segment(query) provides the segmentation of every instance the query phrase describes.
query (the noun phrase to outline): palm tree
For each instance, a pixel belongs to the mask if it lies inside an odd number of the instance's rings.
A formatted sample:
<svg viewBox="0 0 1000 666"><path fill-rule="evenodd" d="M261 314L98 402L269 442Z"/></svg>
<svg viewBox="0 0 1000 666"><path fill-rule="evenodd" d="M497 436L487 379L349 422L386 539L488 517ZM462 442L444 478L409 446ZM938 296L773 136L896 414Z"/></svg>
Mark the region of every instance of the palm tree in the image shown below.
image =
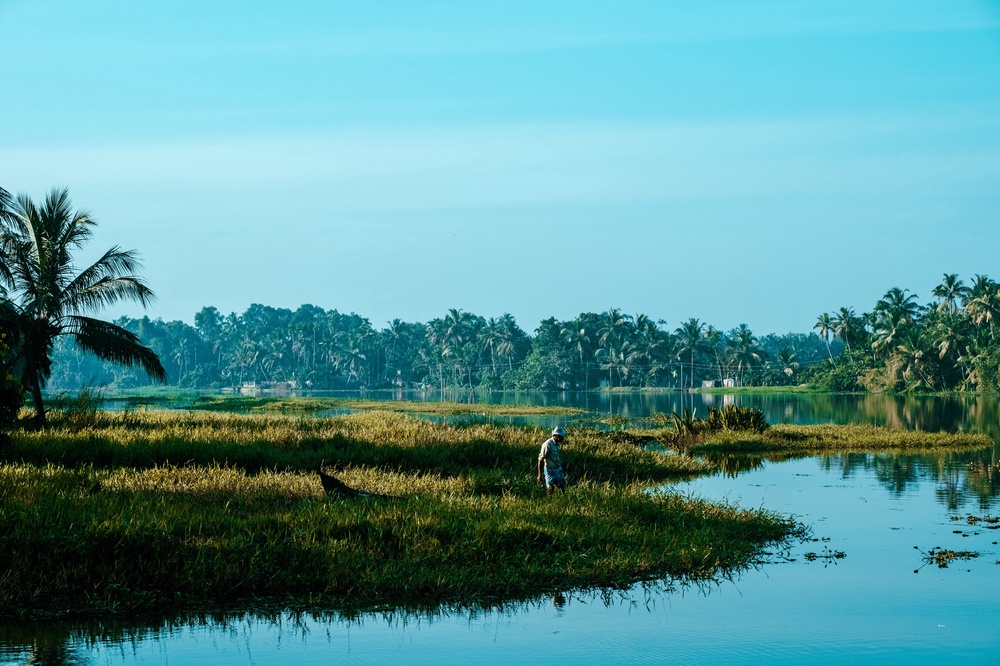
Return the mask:
<svg viewBox="0 0 1000 666"><path fill-rule="evenodd" d="M704 325L697 318L691 318L676 329L675 334L677 338L677 351L679 359L687 353L689 360L689 387L694 388L694 362L696 356L705 350Z"/></svg>
<svg viewBox="0 0 1000 666"><path fill-rule="evenodd" d="M177 344L172 356L174 361L178 366L178 384L183 377L191 360L191 348L186 339L180 339Z"/></svg>
<svg viewBox="0 0 1000 666"><path fill-rule="evenodd" d="M621 341L625 339L630 332L632 319L630 315L622 314L620 308L611 308L600 316L604 325L598 330L599 343L602 347L613 348L619 346Z"/></svg>
<svg viewBox="0 0 1000 666"><path fill-rule="evenodd" d="M649 346L650 367L649 374L654 384L658 384L660 376L667 378L671 370L672 361L675 356L674 349L675 342L673 336L667 331L661 329L667 322L661 319L656 322L655 334Z"/></svg>
<svg viewBox="0 0 1000 666"><path fill-rule="evenodd" d="M953 311L957 310L956 302L961 301L964 303L970 293L970 289L964 285L962 281L958 278L958 274L944 274L941 284L936 287L932 290L932 295L942 299L937 308L940 311L948 310Z"/></svg>
<svg viewBox="0 0 1000 666"><path fill-rule="evenodd" d="M949 359L959 370L963 381L968 380L968 373L966 367L966 358L969 354L971 341L967 333L969 325L968 319L956 311L952 310L946 310L939 315L929 333L933 345L938 351L938 358L942 360Z"/></svg>
<svg viewBox="0 0 1000 666"><path fill-rule="evenodd" d="M931 356L928 352L923 338L917 330L911 330L900 341L896 348L895 355L901 366L903 379L909 384L908 388L922 385L927 388L934 388L934 383L927 371Z"/></svg>
<svg viewBox="0 0 1000 666"><path fill-rule="evenodd" d="M906 324L915 322L920 312L920 307L916 300L917 296L913 294L906 294L909 290L893 287L876 303L875 312L880 313L884 312L889 318L895 327Z"/></svg>
<svg viewBox="0 0 1000 666"><path fill-rule="evenodd" d="M508 370L512 372L513 366L513 358L517 350L517 344L519 337L519 330L514 317L509 313L504 313L500 319L501 339L497 346L497 353L508 360Z"/></svg>
<svg viewBox="0 0 1000 666"><path fill-rule="evenodd" d="M563 327L560 331L560 335L567 345L577 351L580 361L580 365L584 368L585 374L584 388L589 388L589 367L584 360L584 356L585 352L589 351L590 343L590 338L587 334L586 328L582 325L579 319L575 319L569 326Z"/></svg>
<svg viewBox="0 0 1000 666"><path fill-rule="evenodd" d="M830 345L830 337L834 327L834 321L829 313L824 312L823 314L819 315L813 329L820 328L819 334L824 340L828 349L828 353L833 364L836 366Z"/></svg>
<svg viewBox="0 0 1000 666"><path fill-rule="evenodd" d="M13 200L9 192L0 186L0 220L11 220L15 217L12 210Z"/></svg>
<svg viewBox="0 0 1000 666"><path fill-rule="evenodd" d="M346 369L348 374L347 379L347 384L349 387L352 379L361 380L360 372L363 362L367 360L367 356L361 351L356 341L352 340L346 345L339 349L334 360L334 366L337 370Z"/></svg>
<svg viewBox="0 0 1000 666"><path fill-rule="evenodd" d="M833 319L833 334L841 339L845 344L850 355L851 349L851 340L855 339L859 332L860 325L857 317L854 312L853 308L842 307Z"/></svg>
<svg viewBox="0 0 1000 666"><path fill-rule="evenodd" d="M789 347L782 347L778 352L776 359L778 363L782 368L782 372L788 377L792 377L797 370L799 369L800 365L797 361L797 354Z"/></svg>
<svg viewBox="0 0 1000 666"><path fill-rule="evenodd" d="M383 331L389 343L387 354L386 369L386 374L388 377L388 370L390 366L395 367L397 371L397 378L402 376L401 368L399 368L399 361L403 355L403 349L409 345L409 331L405 323L401 320L397 318L389 322L389 327ZM401 381L399 378L392 381Z"/></svg>
<svg viewBox="0 0 1000 666"><path fill-rule="evenodd" d="M890 352L895 348L900 331L895 322L884 312L877 312L873 327L871 348L876 359L882 355Z"/></svg>
<svg viewBox="0 0 1000 666"><path fill-rule="evenodd" d="M736 366L741 386L746 370L761 364L767 355L760 347L757 339L747 325L743 323L737 328L730 331L730 337L728 345L728 355Z"/></svg>
<svg viewBox="0 0 1000 666"><path fill-rule="evenodd" d="M995 322L1000 316L1000 288L997 283L985 275L975 275L973 281L965 307L966 312L972 322L981 327L988 324L989 328L989 338L992 342L995 338Z"/></svg>
<svg viewBox="0 0 1000 666"><path fill-rule="evenodd" d="M496 355L497 347L502 340L502 330L500 321L492 317L487 320L486 324L479 333L478 338L484 349L489 351L491 362L493 375L496 376L497 372L496 367Z"/></svg>
<svg viewBox="0 0 1000 666"><path fill-rule="evenodd" d="M638 359L634 356L635 350L634 346L629 340L623 340L615 346L604 346L597 350L596 357L601 363L601 369L609 371L609 386L614 386L612 376L613 371L619 376L619 386L624 386L624 381L628 376L633 364Z"/></svg>
<svg viewBox="0 0 1000 666"><path fill-rule="evenodd" d="M982 296L988 292L994 292L997 288L997 283L987 275L983 274L974 275L970 288L969 286L968 300L974 299Z"/></svg>
<svg viewBox="0 0 1000 666"><path fill-rule="evenodd" d="M155 353L142 345L138 336L115 324L87 316L89 312L129 299L146 306L154 299L154 294L137 275L140 264L134 251L125 251L116 246L105 252L95 263L77 273L72 253L90 240L95 222L86 211L72 212L68 189L54 188L39 207L27 195L19 195L9 212L0 217L0 285L3 289L5 327L15 335L15 363L24 384L32 394L38 426L46 425L42 389L51 373L51 354L55 339L63 335L70 335L77 346L103 360L129 366L139 366L154 380L166 382L167 374Z"/></svg>

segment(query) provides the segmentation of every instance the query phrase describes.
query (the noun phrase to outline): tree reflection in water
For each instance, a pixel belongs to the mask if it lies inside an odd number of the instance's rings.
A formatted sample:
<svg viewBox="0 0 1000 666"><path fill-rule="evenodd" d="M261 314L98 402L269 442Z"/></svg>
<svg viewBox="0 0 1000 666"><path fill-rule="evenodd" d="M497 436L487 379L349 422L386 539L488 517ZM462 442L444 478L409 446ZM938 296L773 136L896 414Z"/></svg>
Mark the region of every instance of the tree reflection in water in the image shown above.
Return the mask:
<svg viewBox="0 0 1000 666"><path fill-rule="evenodd" d="M891 454L851 453L823 456L771 453L764 455L740 454L707 454L702 459L716 466L729 479L763 468L767 464L816 456L823 471L839 474L844 480L862 473L871 473L894 496L900 497L913 490L922 481L938 484L935 496L950 510L955 511L972 502L981 510L988 510L1000 493L1000 466L995 448L969 453L957 453L949 452L901 455Z"/></svg>

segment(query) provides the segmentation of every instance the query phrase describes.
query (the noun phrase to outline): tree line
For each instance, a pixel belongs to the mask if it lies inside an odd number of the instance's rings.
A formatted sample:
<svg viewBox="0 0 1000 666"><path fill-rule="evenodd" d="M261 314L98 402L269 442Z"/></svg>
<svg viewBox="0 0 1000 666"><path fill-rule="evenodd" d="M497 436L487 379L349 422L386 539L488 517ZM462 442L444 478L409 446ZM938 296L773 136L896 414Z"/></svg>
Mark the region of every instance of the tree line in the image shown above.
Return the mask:
<svg viewBox="0 0 1000 666"><path fill-rule="evenodd" d="M803 370L825 358L828 348L816 333L758 337L744 324L726 333L692 318L673 330L643 314L629 315L614 307L600 313L586 312L571 320L544 319L531 335L522 329L511 314L488 318L455 308L426 323L393 320L379 330L365 317L305 304L294 310L254 304L241 314L223 314L214 306L203 307L194 317L194 326L181 321L123 318L113 323L132 333L162 360L170 384L183 388L212 389L280 385L299 390L422 388L585 390L597 388L696 387L729 379L736 385L787 385L802 382ZM127 389L149 384L147 376L137 368L103 363L78 351L67 339L56 343L50 388L72 390L88 384Z"/></svg>

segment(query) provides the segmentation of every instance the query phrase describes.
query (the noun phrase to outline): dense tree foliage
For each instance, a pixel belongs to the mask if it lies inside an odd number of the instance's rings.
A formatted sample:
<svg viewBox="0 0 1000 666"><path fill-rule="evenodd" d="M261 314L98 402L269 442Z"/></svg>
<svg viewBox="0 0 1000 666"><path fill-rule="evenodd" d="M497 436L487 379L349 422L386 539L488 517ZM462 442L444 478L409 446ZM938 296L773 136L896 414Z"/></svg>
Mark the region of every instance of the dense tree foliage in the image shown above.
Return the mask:
<svg viewBox="0 0 1000 666"><path fill-rule="evenodd" d="M996 319L1000 314L1000 284L985 275L976 275L968 287L956 274L945 274L940 284L932 290L934 301L921 306L916 295L897 287L890 288L869 313L857 314L850 308L842 308L833 316L826 313L820 316L816 326L841 340L846 350L841 356L810 368L808 376L814 384L836 390L907 391L994 390L1000 389L1000 347L997 343Z"/></svg>
<svg viewBox="0 0 1000 666"><path fill-rule="evenodd" d="M529 336L509 314L489 319L456 308L425 324L394 320L379 331L364 317L306 304L294 311L254 304L240 315L206 307L194 316L194 327L180 321L122 319L114 323L133 333L162 358L171 384L193 388L217 388L280 384L299 389L334 389L399 387L580 390L598 388L687 388L711 385L776 386L807 384L836 391L897 391L996 390L1000 387L1000 346L997 339L1000 314L1000 285L985 275L975 275L969 287L951 273L933 291L934 301L923 305L908 289L892 288L866 313L847 307L819 315L811 332L757 337L745 324L725 332L697 319L684 320L674 327L643 314L629 315L617 308L581 314L571 320L545 319ZM133 369L108 366L74 352L67 344L58 342L51 386L71 390L90 384L126 388L142 386L150 380Z"/></svg>
<svg viewBox="0 0 1000 666"><path fill-rule="evenodd" d="M185 322L122 318L114 323L132 333L162 359L171 384L186 388L239 388L250 385L322 390L399 387L576 390L603 387L690 387L727 380L750 385L790 385L802 382L803 369L824 359L831 352L817 334L771 335L758 339L745 324L726 333L692 319L674 331L643 314L629 315L614 307L603 313L583 313L569 322L548 318L529 336L510 314L488 319L456 308L425 324L394 320L379 331L364 317L304 304L294 311L254 304L241 314L222 315L215 307L205 307L195 315L193 327ZM59 342L50 387L72 391L86 385L127 389L148 384L147 376L131 368L110 366L75 352L69 345Z"/></svg>

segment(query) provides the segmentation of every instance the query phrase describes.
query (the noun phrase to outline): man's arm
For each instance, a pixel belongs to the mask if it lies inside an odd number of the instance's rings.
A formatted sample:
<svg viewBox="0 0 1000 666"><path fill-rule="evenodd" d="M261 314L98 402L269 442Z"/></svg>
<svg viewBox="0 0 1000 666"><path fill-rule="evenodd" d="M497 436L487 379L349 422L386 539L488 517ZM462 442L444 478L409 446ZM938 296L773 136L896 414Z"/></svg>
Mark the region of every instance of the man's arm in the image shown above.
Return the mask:
<svg viewBox="0 0 1000 666"><path fill-rule="evenodd" d="M537 479L539 483L543 483L543 459L539 458L537 462Z"/></svg>

